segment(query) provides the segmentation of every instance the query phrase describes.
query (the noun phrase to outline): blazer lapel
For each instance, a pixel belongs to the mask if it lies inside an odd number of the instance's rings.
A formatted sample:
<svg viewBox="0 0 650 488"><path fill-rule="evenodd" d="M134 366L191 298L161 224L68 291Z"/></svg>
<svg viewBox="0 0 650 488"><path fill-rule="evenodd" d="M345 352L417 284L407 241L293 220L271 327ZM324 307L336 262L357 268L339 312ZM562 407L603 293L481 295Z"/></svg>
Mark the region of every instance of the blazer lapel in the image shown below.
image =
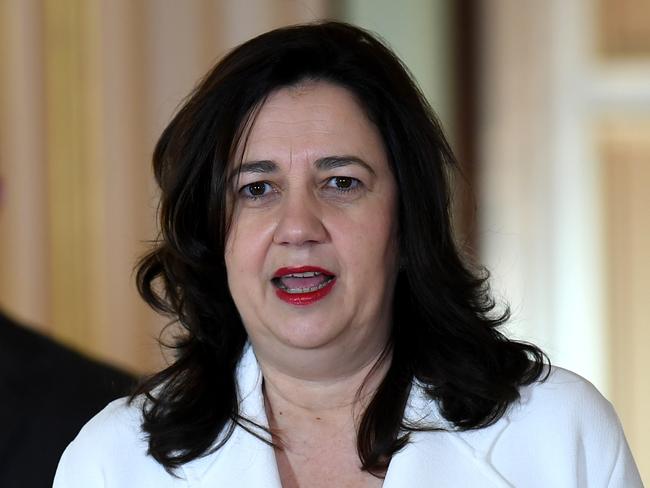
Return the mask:
<svg viewBox="0 0 650 488"><path fill-rule="evenodd" d="M268 433L263 429L258 428L255 424L267 429L268 423L265 411L262 387L262 375L250 344L247 345L237 370L237 380L240 402L240 416L251 421L244 424L246 428L237 425L225 445L212 454L189 463L183 468L191 486L216 486L250 488L282 488L273 447L257 437L247 429L270 442Z"/></svg>
<svg viewBox="0 0 650 488"><path fill-rule="evenodd" d="M192 466L188 465L184 467L190 486L202 486L256 488L260 487L281 488L274 452L272 448L238 426L226 444L214 454L202 459L203 463L197 463Z"/></svg>
<svg viewBox="0 0 650 488"><path fill-rule="evenodd" d="M454 431L453 426L441 416L436 403L427 396L423 388L415 382L412 389L405 413L406 422L438 427L442 430L423 432L414 432L410 434L410 442L391 459L384 483L382 488L429 488L433 486L454 486L507 488L511 486L489 462L490 447L507 425L507 421L500 422L488 428L466 434Z"/></svg>

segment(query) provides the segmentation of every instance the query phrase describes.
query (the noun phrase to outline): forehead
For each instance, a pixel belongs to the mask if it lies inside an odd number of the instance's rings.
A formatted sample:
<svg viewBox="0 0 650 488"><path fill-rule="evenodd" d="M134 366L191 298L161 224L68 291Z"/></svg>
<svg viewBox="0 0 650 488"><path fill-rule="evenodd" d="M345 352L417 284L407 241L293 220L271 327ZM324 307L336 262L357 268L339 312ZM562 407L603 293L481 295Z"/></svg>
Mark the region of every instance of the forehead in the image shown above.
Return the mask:
<svg viewBox="0 0 650 488"><path fill-rule="evenodd" d="M385 160L384 144L378 129L368 118L354 95L347 89L335 84L318 80L280 89L272 93L258 111L245 140L245 148L237 150L242 160L262 159L280 162L288 158L293 160L298 157L313 159L324 156L349 154L372 160Z"/></svg>

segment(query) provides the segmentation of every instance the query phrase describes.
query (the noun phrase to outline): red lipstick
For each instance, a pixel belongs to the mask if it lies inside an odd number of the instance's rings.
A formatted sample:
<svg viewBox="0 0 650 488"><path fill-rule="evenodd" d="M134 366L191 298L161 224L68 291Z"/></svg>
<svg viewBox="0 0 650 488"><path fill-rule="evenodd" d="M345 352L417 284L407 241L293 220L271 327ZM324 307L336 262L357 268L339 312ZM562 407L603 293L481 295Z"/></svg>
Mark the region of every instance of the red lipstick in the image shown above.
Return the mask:
<svg viewBox="0 0 650 488"><path fill-rule="evenodd" d="M292 305L301 306L305 306L310 305L326 297L332 290L336 281L335 275L331 272L325 269L314 266L301 266L299 267L284 267L277 270L274 274L272 281L276 289L276 295L282 300Z"/></svg>

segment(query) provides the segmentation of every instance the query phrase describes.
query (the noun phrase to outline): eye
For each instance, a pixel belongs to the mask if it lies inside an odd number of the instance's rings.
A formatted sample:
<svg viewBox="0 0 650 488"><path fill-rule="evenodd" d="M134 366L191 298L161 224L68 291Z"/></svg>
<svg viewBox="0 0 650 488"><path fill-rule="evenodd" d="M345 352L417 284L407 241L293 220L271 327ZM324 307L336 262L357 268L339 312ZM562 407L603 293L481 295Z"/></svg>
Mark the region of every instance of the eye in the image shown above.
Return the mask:
<svg viewBox="0 0 650 488"><path fill-rule="evenodd" d="M251 183L244 186L240 189L240 193L243 197L248 198L254 200L265 196L273 190L272 186L269 183L260 181Z"/></svg>
<svg viewBox="0 0 650 488"><path fill-rule="evenodd" d="M361 184L360 180L351 177L339 176L328 179L326 186L343 192L353 191L359 188Z"/></svg>

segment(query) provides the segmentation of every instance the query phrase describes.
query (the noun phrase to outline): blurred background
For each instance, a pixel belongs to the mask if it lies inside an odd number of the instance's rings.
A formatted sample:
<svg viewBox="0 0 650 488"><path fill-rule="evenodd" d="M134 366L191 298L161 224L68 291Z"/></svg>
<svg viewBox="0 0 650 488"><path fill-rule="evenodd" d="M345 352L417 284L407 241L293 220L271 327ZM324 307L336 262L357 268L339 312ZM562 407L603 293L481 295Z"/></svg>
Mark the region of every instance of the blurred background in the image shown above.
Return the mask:
<svg viewBox="0 0 650 488"><path fill-rule="evenodd" d="M616 406L645 481L650 483L650 319L650 1L639 0L277 0L0 0L0 305L3 310L83 352L135 372L150 372L164 362L155 340L165 323L139 300L133 282L133 265L155 234L156 191L150 172L150 157L158 135L200 77L230 48L257 34L282 25L329 17L352 22L379 33L408 64L442 121L465 172L456 192L457 233L466 250L490 267L497 296L507 300L514 311L509 334L541 345L555 364L572 369L593 382Z"/></svg>

